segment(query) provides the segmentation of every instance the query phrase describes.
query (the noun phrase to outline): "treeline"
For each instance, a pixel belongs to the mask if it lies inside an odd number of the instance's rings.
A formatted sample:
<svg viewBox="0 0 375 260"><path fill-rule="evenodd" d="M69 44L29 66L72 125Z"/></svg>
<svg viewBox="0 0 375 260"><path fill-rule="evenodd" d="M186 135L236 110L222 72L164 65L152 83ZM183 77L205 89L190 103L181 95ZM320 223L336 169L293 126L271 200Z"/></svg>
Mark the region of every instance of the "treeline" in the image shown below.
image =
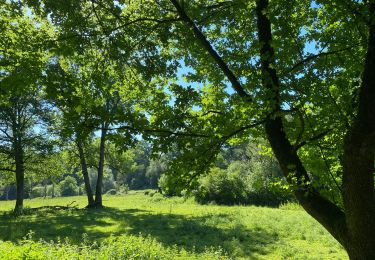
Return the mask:
<svg viewBox="0 0 375 260"><path fill-rule="evenodd" d="M130 189L134 190L139 189L157 189L160 176L164 168L164 164L159 160L151 159L151 146L146 142L140 140L135 147L124 152L117 151L109 144L105 152L106 162L103 172L103 180L102 185L103 193L114 194L125 194ZM24 198L46 197L69 196L82 195L86 194L85 186L79 162L79 156L74 153L74 151L65 150L60 152L58 158L54 157L54 166L54 175L41 177L37 172L26 172L25 185L25 193ZM0 199L5 200L16 199L16 186L11 177L8 182L3 182L0 186ZM90 163L95 161L95 157L93 153L88 159L88 175L93 192L96 192L97 172L97 165ZM88 150L94 151L95 146L99 144L93 142Z"/></svg>
<svg viewBox="0 0 375 260"><path fill-rule="evenodd" d="M200 203L211 203L231 205L262 205L275 206L281 203L294 200L281 173L280 168L273 156L261 155L261 151L256 145L249 142L226 147L219 154L213 166L204 176L200 177L193 188L189 190L177 186L173 181L169 181L168 168L172 159L172 155L162 155L152 159L150 143L140 140L135 147L123 152L117 151L113 145L108 145L105 154L106 163L103 172L102 190L104 194L115 195L125 195L129 190L148 189L156 190L165 196L192 196ZM25 183L25 198L50 197L86 195L85 185L79 163L79 156L72 151L66 150L61 152L54 166L59 172L55 171L55 175L40 179L37 174L26 174ZM16 198L16 185L10 181L9 183L3 183L0 187L0 200L11 200ZM88 157L88 175L93 192L96 193L97 167L89 162L94 162L96 157L92 153L92 158ZM97 138L87 149L94 152L99 140Z"/></svg>

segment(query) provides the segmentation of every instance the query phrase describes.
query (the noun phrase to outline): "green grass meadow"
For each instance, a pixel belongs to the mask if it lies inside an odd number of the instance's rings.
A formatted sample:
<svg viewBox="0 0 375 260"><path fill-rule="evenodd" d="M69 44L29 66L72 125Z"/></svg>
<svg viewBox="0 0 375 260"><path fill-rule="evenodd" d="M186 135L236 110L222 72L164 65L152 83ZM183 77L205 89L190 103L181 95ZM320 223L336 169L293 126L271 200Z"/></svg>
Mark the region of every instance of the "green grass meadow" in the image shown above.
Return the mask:
<svg viewBox="0 0 375 260"><path fill-rule="evenodd" d="M86 198L82 196L77 197L54 198L25 200L26 214L15 219L10 213L14 205L13 201L0 201L0 259L348 259L347 255L340 245L314 220L296 205L285 205L278 208L247 206L232 206L200 205L191 200L186 201L182 198L164 198L159 193L153 196L145 195L143 190L120 196L105 196L103 202L106 208L100 209L84 209ZM34 209L43 206L65 206L73 202L77 205L77 209L59 210L50 208Z"/></svg>

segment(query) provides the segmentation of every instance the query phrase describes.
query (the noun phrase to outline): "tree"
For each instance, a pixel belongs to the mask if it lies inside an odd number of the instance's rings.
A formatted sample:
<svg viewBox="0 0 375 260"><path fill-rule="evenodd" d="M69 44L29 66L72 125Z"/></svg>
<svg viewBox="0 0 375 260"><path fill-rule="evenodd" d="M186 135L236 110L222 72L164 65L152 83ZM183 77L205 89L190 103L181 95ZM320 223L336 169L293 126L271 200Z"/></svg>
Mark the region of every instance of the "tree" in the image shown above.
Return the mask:
<svg viewBox="0 0 375 260"><path fill-rule="evenodd" d="M0 82L1 85L0 92L1 99L0 104L0 151L4 160L1 165L2 171L15 172L17 192L15 211L16 214L21 214L23 210L24 187L25 171L30 163L38 163L36 159L49 151L50 147L45 131L42 130L42 126L48 117L46 113L46 104L43 99L42 88L37 84L41 76L46 59L46 53L41 50L40 42L49 34L49 24L32 17L23 15L25 10L11 3L2 3L0 7L0 16L2 17L1 30L3 34L0 44L2 51L0 58L1 67Z"/></svg>
<svg viewBox="0 0 375 260"><path fill-rule="evenodd" d="M98 177L95 192L95 207L102 207L102 183L105 158L105 148L108 138L118 143L122 151L132 145L136 135L140 134L148 126L148 121L144 111L150 95L163 93L162 89L156 87L153 77L156 73L163 74L169 74L169 67L175 67L173 63L168 62L159 51L158 45L160 41L154 36L160 34L153 32L155 28L145 27L126 27L127 23L133 24L131 9L138 6L132 3L126 13L121 15L120 3L110 2L105 3L92 1L61 3L53 1L32 1L31 5L36 13L49 16L59 33L55 41L59 43L56 47L57 61L64 60L56 70L66 70L61 74L69 74L77 77L71 87L64 86L60 89L67 88L74 91L64 92L68 100L73 92L77 99L71 110L75 110L81 115L83 110L92 121L80 121L80 128L84 127L92 131L101 130L98 166ZM82 158L84 153L80 135L77 144ZM56 96L65 97L51 89ZM81 164L83 169L85 163L81 158ZM89 198L89 206L93 200ZM148 36L152 38L152 41L148 40ZM86 170L82 170L85 176ZM74 120L74 124L79 121Z"/></svg>
<svg viewBox="0 0 375 260"><path fill-rule="evenodd" d="M130 125L136 124L140 128L147 123L147 119L140 107L141 97L145 98L139 88L134 86L129 73L135 73L124 65L110 59L106 50L94 48L93 42L91 47L84 50L79 54L56 58L50 62L46 82L47 88L50 98L60 112L60 137L74 139L77 146L88 199L88 207L102 207L102 191L105 161L106 145L109 139L121 144L119 149L121 153L133 144L134 136L138 131ZM96 161L97 177L95 188L95 201L93 196L88 173L88 165L94 166ZM91 155L96 155L95 161L91 156L87 157L87 148L95 148L94 132L100 130L99 142L97 147L98 153L91 151ZM94 143L93 147L90 142Z"/></svg>
<svg viewBox="0 0 375 260"><path fill-rule="evenodd" d="M375 127L373 98L375 94L375 77L371 70L375 62L375 1L360 2L324 1L315 2L305 1L296 2L257 0L246 5L239 1L229 1L209 6L205 3L191 2L187 4L177 0L170 0L186 27L190 29L189 33L176 29L179 36L183 35L186 48L191 56L185 58L196 71L195 78L201 76L222 86L222 81L231 86L240 99L236 101L238 107L250 110L250 116L263 124L265 134L286 178L293 187L295 195L305 210L318 221L345 247L351 259L375 259L375 241L373 235L375 228L374 179L374 133ZM315 148L322 148L322 155L337 156L336 161L341 167L338 178L342 181L342 206L330 200L316 187L311 175L323 173L310 172L303 163L305 153ZM307 45L313 41L315 50L309 52ZM217 66L213 69L208 69L206 64L214 62ZM209 76L204 77L200 71L203 66ZM330 143L334 143L332 151L325 148ZM192 36L197 44L190 48ZM330 165L324 174L332 174ZM241 116L245 114L237 110L236 115ZM205 53L192 48L198 47ZM204 17L211 17L210 22Z"/></svg>

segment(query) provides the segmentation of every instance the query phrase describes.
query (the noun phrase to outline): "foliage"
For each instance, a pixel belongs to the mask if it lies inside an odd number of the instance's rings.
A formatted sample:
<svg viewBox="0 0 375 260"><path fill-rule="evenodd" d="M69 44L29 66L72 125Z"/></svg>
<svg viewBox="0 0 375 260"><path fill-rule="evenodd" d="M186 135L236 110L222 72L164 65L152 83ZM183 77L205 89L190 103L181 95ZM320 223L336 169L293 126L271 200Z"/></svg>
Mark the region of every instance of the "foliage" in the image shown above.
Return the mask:
<svg viewBox="0 0 375 260"><path fill-rule="evenodd" d="M158 186L163 194L166 196L172 196L181 195L181 191L180 193L178 189L177 191L175 184L174 186L173 181L168 175L162 174L159 179L158 182Z"/></svg>
<svg viewBox="0 0 375 260"><path fill-rule="evenodd" d="M30 195L31 198L44 197L46 195L47 187L38 186L34 186L36 187L33 187L29 195Z"/></svg>
<svg viewBox="0 0 375 260"><path fill-rule="evenodd" d="M220 249L216 251L212 249L208 249L202 253L191 253L184 250L179 250L174 247L169 248L164 246L156 240L150 237L134 236L126 236L124 235L116 238L109 238L99 244L98 243L90 244L86 241L79 245L70 244L69 241L58 241L53 243L42 241L34 242L29 235L17 243L5 242L0 242L0 258L6 260L24 258L32 260L41 259L85 259L151 259L155 260L160 259L174 259L178 258L185 259L189 258L193 259L229 259ZM83 236L83 240L87 237Z"/></svg>
<svg viewBox="0 0 375 260"><path fill-rule="evenodd" d="M218 204L227 204L225 205L240 204L261 205L276 206L285 202L294 200L294 199L291 193L285 190L279 189L275 184L278 182L283 182L280 175L273 176L266 171L264 166L258 170L253 172L240 169L243 166L241 162L233 162L227 170L217 168L213 168L208 175L200 179L200 187L194 192L196 200L201 203L215 202Z"/></svg>
<svg viewBox="0 0 375 260"><path fill-rule="evenodd" d="M58 187L61 194L61 196L73 196L78 195L78 191L79 191L76 179L75 178L71 176L67 176L66 178L59 183Z"/></svg>
<svg viewBox="0 0 375 260"><path fill-rule="evenodd" d="M157 178L164 173L160 182L168 194L181 194L184 189L191 190L199 186L199 177L210 173L210 166L219 166L201 183L204 188L197 194L222 194L237 202L253 194L252 201L276 191L269 188L274 185L273 171L254 164L248 169L240 163L220 161L221 166L216 160L227 147L251 139L265 139L268 155L273 152L288 185L283 181L276 181L279 187L292 190L304 209L322 224L349 252L352 258L375 258L375 201L373 176L374 170L375 97L373 68L375 63L375 1L349 1L223 0L183 1L179 0L89 1L28 0L24 1L1 1L0 28L4 35L0 40L0 148L1 178L6 170L17 173L18 203L22 204L24 166L26 158L39 162L49 149L39 133L49 130L41 122L54 126L60 140L99 148L91 167L97 168L96 197L101 205L101 193L106 143L112 142L116 152L111 158L110 176L105 184L108 190L125 183L132 189L156 186ZM143 149L143 154L135 147L140 139L153 144L151 149ZM168 167L156 161L159 155L168 155ZM49 122L42 112L47 106L55 122ZM97 129L101 131L100 146L97 137Z"/></svg>

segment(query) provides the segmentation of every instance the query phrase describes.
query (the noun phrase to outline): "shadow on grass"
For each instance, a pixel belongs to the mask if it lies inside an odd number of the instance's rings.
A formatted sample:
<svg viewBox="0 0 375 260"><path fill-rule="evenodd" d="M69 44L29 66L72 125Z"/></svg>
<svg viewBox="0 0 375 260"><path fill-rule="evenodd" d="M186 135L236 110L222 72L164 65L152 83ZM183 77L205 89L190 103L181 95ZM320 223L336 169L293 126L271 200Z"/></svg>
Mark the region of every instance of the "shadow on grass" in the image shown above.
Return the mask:
<svg viewBox="0 0 375 260"><path fill-rule="evenodd" d="M148 235L168 246L176 245L190 251L203 252L206 247L222 247L231 255L251 256L255 253L264 254L271 250L266 247L278 240L277 234L271 234L260 228L251 231L239 222L234 222L219 228L218 223L234 217L232 215L220 214L195 217L175 214L165 214L137 209L126 209L105 208L101 209L72 209L61 211L54 211L49 209L41 210L30 210L27 215L16 218L8 214L0 215L0 240L16 241L23 238L30 230L34 232L34 239L42 238L47 241L68 237L71 242L77 244L82 241L82 235L86 232L89 240L99 241L111 235L131 234L136 235Z"/></svg>

